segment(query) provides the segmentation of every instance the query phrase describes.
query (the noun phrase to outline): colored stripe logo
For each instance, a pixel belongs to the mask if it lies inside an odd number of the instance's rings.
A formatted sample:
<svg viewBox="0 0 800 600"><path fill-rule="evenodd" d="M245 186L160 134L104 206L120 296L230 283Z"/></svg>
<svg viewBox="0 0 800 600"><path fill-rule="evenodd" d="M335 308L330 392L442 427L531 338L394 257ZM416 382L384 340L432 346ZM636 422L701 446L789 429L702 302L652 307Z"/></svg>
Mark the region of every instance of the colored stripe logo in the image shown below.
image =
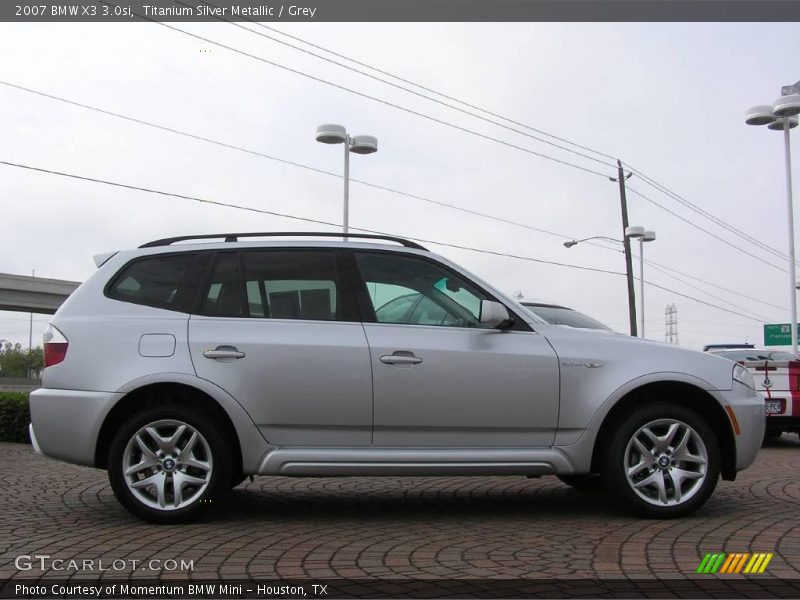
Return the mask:
<svg viewBox="0 0 800 600"><path fill-rule="evenodd" d="M699 574L761 574L765 572L767 566L773 557L774 553L706 553L696 571Z"/></svg>

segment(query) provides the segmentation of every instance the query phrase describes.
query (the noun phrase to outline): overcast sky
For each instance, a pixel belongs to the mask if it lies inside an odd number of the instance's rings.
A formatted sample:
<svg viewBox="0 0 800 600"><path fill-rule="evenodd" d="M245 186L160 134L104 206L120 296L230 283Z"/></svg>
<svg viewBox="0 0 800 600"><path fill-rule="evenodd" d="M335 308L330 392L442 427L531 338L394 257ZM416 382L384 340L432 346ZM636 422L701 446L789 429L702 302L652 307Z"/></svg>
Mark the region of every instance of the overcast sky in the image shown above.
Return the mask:
<svg viewBox="0 0 800 600"><path fill-rule="evenodd" d="M676 303L681 345L698 349L703 343L748 341L762 344L762 322L788 323L787 229L782 134L743 124L746 108L777 99L781 86L800 79L798 24L276 24L271 27L551 134L621 159L692 203L784 254L779 258L734 235L652 187L636 173L628 184L678 217L629 192L630 222L656 231L658 240L645 246L645 258L678 271L678 280L646 263L645 280L674 291L646 288L646 337L664 341L664 309ZM394 88L226 23L174 25L179 28L350 89L484 135L600 173L589 173L410 113L233 52L156 24L4 24L0 24L0 80L331 172L342 172L342 149L314 142L315 126L330 122L380 138L378 154L351 157L351 177L570 237L621 236L620 207L614 169ZM342 179L137 124L0 85L0 160L337 223L341 222ZM330 229L287 219L85 182L0 165L0 271L81 281L92 273L94 253L136 246L162 236L226 231ZM351 190L351 226L617 272L625 271L621 252L586 244L564 249L561 237L448 209L416 199L353 183ZM431 249L458 262L507 292L574 307L621 331L628 331L625 277L431 245ZM27 314L0 312L0 337L28 344ZM47 316L35 315L33 344L38 344ZM265 28L248 28L302 46ZM607 163L605 157L570 147ZM730 242L728 246L692 224Z"/></svg>

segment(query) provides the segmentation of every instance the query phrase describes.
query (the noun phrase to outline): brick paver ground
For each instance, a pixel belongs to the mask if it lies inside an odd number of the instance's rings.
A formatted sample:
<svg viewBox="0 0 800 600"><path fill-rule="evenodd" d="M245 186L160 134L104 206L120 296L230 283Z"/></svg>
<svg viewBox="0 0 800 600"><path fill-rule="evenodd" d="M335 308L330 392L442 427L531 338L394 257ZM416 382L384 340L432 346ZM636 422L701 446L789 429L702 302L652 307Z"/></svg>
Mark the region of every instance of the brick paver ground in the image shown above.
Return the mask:
<svg viewBox="0 0 800 600"><path fill-rule="evenodd" d="M740 474L737 482L721 482L711 500L693 517L674 521L639 520L626 515L602 494L579 492L566 487L555 478L324 478L306 479L262 477L242 485L211 509L205 522L179 526L155 526L131 517L114 499L103 471L68 465L36 456L28 446L0 443L0 578L60 577L75 575L73 571L18 571L13 563L16 556L44 554L56 559L103 559L106 567L114 560L193 559L194 571L170 573L137 569L105 572L104 576L180 578L414 578L553 577L567 578L676 577L694 572L704 552L776 552L768 570L772 576L800 579L800 442L796 435L785 436L760 452L755 466Z"/></svg>

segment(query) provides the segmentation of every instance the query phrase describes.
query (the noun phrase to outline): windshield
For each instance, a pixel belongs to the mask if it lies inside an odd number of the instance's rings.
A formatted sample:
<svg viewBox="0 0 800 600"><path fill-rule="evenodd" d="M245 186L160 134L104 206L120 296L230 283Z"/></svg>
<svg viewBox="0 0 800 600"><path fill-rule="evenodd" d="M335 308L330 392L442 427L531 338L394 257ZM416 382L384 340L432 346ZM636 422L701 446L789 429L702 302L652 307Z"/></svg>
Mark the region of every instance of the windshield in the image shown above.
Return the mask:
<svg viewBox="0 0 800 600"><path fill-rule="evenodd" d="M548 323L560 325L565 325L578 328L610 330L609 327L586 315L569 308L531 303L522 303L528 310Z"/></svg>
<svg viewBox="0 0 800 600"><path fill-rule="evenodd" d="M760 350L754 349L747 349L745 350L735 350L716 352L716 354L734 361L783 361L798 360L795 356L789 352Z"/></svg>

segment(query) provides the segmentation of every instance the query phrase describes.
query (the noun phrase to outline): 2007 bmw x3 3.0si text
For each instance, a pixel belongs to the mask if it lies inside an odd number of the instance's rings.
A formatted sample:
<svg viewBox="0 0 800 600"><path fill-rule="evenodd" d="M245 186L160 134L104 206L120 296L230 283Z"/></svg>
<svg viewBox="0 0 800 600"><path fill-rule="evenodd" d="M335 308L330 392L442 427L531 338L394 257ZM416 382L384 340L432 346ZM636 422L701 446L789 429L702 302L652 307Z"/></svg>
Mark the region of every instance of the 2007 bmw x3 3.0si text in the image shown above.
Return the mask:
<svg viewBox="0 0 800 600"><path fill-rule="evenodd" d="M209 502L251 474L291 476L556 475L573 487L602 487L639 515L665 518L686 515L704 504L721 477L729 480L753 462L764 434L765 412L748 370L723 358L617 334L548 325L492 286L413 242L381 236L314 234L269 233L182 237L150 242L137 249L96 256L97 271L62 304L45 333L44 386L31 394L31 437L37 452L66 462L106 469L116 498L132 513L155 522L176 522L200 515Z"/></svg>

